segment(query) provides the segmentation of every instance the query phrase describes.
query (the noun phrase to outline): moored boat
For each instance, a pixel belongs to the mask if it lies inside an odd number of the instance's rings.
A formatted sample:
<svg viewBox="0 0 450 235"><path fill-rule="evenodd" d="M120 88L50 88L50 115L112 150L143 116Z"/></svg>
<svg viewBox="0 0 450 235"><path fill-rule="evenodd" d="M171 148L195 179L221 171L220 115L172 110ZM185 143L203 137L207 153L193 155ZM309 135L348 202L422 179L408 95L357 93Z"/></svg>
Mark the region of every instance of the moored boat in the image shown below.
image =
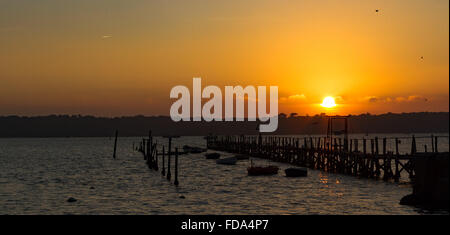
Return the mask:
<svg viewBox="0 0 450 235"><path fill-rule="evenodd" d="M184 145L183 148L184 152L189 153L201 153L206 151L206 149L203 149L198 147L194 147L186 145Z"/></svg>
<svg viewBox="0 0 450 235"><path fill-rule="evenodd" d="M205 155L206 159L216 159L220 158L220 154L218 153L208 153L206 154Z"/></svg>
<svg viewBox="0 0 450 235"><path fill-rule="evenodd" d="M276 166L268 166L264 167L258 166L251 166L247 168L248 174L249 175L253 176L264 175L273 175L278 174L279 168Z"/></svg>
<svg viewBox="0 0 450 235"><path fill-rule="evenodd" d="M291 168L285 169L286 178L287 177L306 177L307 175L307 168L303 168L303 167L301 168Z"/></svg>
<svg viewBox="0 0 450 235"><path fill-rule="evenodd" d="M219 159L215 162L218 164L231 165L235 165L237 161L237 158L235 157L229 157L227 158Z"/></svg>

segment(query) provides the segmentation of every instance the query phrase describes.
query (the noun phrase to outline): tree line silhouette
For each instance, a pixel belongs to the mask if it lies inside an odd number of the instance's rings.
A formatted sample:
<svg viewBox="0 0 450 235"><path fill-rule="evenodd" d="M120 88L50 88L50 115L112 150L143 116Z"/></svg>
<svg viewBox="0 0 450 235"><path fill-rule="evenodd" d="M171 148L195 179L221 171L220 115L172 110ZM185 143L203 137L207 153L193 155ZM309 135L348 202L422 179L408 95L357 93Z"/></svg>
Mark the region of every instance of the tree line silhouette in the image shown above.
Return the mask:
<svg viewBox="0 0 450 235"><path fill-rule="evenodd" d="M240 134L258 134L259 122L248 121L238 122L174 122L167 116L144 116L140 115L113 118L77 115L50 115L46 116L0 116L0 137L105 137L114 135L115 130L119 130L120 136L145 136L151 128L153 135L182 135L187 136L215 134L221 135ZM350 115L348 119L350 133L449 133L449 112L421 112L419 113L389 113L377 115L366 114ZM272 134L326 134L328 117L324 114L312 116L299 116L295 113L287 115L282 113L279 116L278 130ZM335 124L335 129L339 129L339 124Z"/></svg>

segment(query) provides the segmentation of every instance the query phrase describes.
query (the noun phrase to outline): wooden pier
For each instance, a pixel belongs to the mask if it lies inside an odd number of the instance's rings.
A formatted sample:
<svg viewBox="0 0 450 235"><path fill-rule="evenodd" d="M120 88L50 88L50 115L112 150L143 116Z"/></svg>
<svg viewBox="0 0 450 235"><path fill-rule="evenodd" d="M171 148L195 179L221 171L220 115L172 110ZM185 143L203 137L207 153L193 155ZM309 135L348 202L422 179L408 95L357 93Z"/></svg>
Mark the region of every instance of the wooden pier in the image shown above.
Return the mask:
<svg viewBox="0 0 450 235"><path fill-rule="evenodd" d="M400 154L399 150L400 138L388 138L356 139L324 137L307 137L303 138L271 136L211 136L207 137L207 148L215 150L239 154L246 154L254 157L266 159L329 172L349 175L366 178L381 179L388 181L392 180L398 183L404 171L409 178L414 181L415 173L415 160L440 155L448 157L448 152L444 153L438 153L438 136L426 137L432 140L431 152L417 152L416 137L412 136L411 147L411 152L407 154ZM387 149L387 141L394 141L395 150ZM423 147L427 150L427 145Z"/></svg>

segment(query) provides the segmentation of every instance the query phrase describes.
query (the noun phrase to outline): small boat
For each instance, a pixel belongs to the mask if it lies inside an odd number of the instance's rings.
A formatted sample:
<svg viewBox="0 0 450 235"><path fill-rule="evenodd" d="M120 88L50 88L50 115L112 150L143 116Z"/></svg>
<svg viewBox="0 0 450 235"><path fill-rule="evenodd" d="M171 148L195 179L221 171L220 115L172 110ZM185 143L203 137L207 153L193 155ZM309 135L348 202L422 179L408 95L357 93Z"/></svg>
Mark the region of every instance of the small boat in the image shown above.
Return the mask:
<svg viewBox="0 0 450 235"><path fill-rule="evenodd" d="M285 169L286 178L287 177L306 177L307 175L307 168L287 168L289 169Z"/></svg>
<svg viewBox="0 0 450 235"><path fill-rule="evenodd" d="M229 157L227 158L219 159L215 162L218 164L231 165L235 165L237 161L237 158L235 157Z"/></svg>
<svg viewBox="0 0 450 235"><path fill-rule="evenodd" d="M186 145L184 145L183 148L184 152L189 153L201 153L206 151L207 150L198 147L194 147Z"/></svg>
<svg viewBox="0 0 450 235"><path fill-rule="evenodd" d="M253 176L264 175L273 175L278 174L278 172L279 168L276 166L268 166L264 167L258 166L251 166L247 168L248 174L249 175Z"/></svg>
<svg viewBox="0 0 450 235"><path fill-rule="evenodd" d="M241 155L237 155L235 156L237 160L245 160L249 159L249 156L248 155L240 154Z"/></svg>
<svg viewBox="0 0 450 235"><path fill-rule="evenodd" d="M208 153L206 154L205 155L206 159L216 159L220 158L220 154L218 153Z"/></svg>

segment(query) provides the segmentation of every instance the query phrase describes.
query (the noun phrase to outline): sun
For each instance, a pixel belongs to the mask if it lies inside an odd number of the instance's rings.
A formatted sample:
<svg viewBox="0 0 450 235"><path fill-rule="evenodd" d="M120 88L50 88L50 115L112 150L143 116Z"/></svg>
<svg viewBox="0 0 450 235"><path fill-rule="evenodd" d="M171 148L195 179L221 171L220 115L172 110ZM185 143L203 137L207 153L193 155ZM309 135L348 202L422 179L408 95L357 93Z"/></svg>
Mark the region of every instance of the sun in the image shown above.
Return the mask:
<svg viewBox="0 0 450 235"><path fill-rule="evenodd" d="M321 106L327 108L332 108L336 106L335 99L333 97L329 96L328 96L324 98L322 103Z"/></svg>

